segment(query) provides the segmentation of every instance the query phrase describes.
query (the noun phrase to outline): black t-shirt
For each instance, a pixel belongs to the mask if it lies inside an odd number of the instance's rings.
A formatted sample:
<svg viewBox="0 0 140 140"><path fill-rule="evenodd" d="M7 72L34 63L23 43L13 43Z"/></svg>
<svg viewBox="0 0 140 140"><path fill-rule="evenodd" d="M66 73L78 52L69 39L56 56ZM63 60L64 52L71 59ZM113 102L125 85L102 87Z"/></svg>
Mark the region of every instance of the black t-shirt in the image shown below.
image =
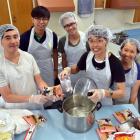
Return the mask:
<svg viewBox="0 0 140 140"><path fill-rule="evenodd" d="M66 36L64 36L59 39L58 48L58 52L63 53L65 52L64 48L66 40ZM88 43L86 41L86 45L87 51L91 51L90 50ZM69 44L72 48L73 47L77 46L77 44L75 45L70 44L70 41Z"/></svg>
<svg viewBox="0 0 140 140"><path fill-rule="evenodd" d="M111 72L111 85L115 82L125 82L125 76L124 71L122 65L120 61L116 56L111 53L109 57L109 61ZM87 52L83 54L80 59L78 63L77 64L77 68L78 66L79 70L86 70L86 60L89 52ZM93 56L92 61L92 63L95 68L99 70L104 68L105 66L105 61L102 63L97 63L94 58Z"/></svg>
<svg viewBox="0 0 140 140"><path fill-rule="evenodd" d="M20 37L20 44L19 48L24 51L28 51L29 44L31 32L32 27L31 29L30 29L22 34ZM57 49L57 46L58 40L57 36L55 32L51 32L53 33L53 49ZM40 43L43 43L46 38L46 33L44 33L44 34L40 40L37 39L36 36L34 36L35 40Z"/></svg>

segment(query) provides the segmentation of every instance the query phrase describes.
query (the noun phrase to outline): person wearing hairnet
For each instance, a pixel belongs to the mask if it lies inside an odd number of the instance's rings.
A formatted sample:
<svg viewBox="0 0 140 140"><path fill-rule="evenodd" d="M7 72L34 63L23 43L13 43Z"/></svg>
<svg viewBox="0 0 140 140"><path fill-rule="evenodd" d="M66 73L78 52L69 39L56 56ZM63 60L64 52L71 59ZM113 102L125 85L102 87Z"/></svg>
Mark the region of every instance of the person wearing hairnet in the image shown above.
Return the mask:
<svg viewBox="0 0 140 140"><path fill-rule="evenodd" d="M83 32L79 31L78 30L78 22L76 17L74 13L70 12L65 12L67 13L62 14L59 20L60 23L64 29L67 33L66 35L60 38L58 45L58 50L62 55L62 67L64 68L68 66L69 67L77 63L79 60L82 54L84 53L88 50L90 50L87 42L86 41L85 34ZM75 75L71 75L72 86L74 86L77 80L80 78L86 76L85 71L80 71L79 73Z"/></svg>
<svg viewBox="0 0 140 140"><path fill-rule="evenodd" d="M29 105L38 105L36 104L42 105L50 101L59 99L61 98L53 95L51 96L45 95L47 96L45 96L41 94L36 94L38 93L37 86L39 90L44 91L44 88L48 87L48 86L41 78L39 69L32 55L19 49L20 37L18 29L14 26L10 24L5 24L0 26L0 41L4 51L0 57L0 88L1 100L5 101L3 105L4 107L9 108L27 108L31 106Z"/></svg>
<svg viewBox="0 0 140 140"><path fill-rule="evenodd" d="M120 52L120 59L125 73L125 77L126 83L125 81L126 89L126 93L124 97L119 99L115 99L115 104L125 104L132 103L136 105L137 105L137 98L138 90L140 86L140 65L136 63L136 61L135 60L140 51L140 44L138 40L131 38L127 38L129 39L124 40L122 44L121 43Z"/></svg>
<svg viewBox="0 0 140 140"><path fill-rule="evenodd" d="M124 73L123 68L119 59L110 52L107 51L107 45L111 38L111 31L107 28L106 28L101 25L91 25L88 30L87 33L87 37L90 48L90 52L87 52L82 55L79 61L76 65L74 65L71 67L66 67L61 73L61 77L63 78L68 75L72 73L76 73L81 70L85 70L87 75L88 76L96 83L97 87L97 88L92 91L90 91L94 93L88 98L95 102L95 103L99 101L104 105L112 105L112 99L121 98L124 96L125 90L125 77ZM115 89L113 90L109 89L115 84Z"/></svg>
<svg viewBox="0 0 140 140"><path fill-rule="evenodd" d="M57 40L57 34L48 28L47 27L48 24L50 19L50 12L46 7L40 6L36 6L38 7L33 8L32 13L31 11L32 21L34 26L30 29L22 34L20 38L20 49L24 51L26 51L32 54L34 57L39 67L43 80L50 86L56 85L59 84L58 75L58 56L57 45L58 41Z"/></svg>

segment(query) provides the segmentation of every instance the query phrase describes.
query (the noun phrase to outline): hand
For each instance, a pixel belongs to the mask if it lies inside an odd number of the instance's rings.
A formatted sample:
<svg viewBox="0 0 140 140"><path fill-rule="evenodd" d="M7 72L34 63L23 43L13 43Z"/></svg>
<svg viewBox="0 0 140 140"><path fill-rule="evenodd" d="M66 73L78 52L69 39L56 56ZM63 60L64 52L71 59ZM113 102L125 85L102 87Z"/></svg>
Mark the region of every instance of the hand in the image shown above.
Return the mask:
<svg viewBox="0 0 140 140"><path fill-rule="evenodd" d="M32 95L29 99L29 103L35 103L40 104L44 104L49 101L49 100L48 96L40 95Z"/></svg>
<svg viewBox="0 0 140 140"><path fill-rule="evenodd" d="M49 86L44 82L43 82L39 85L39 89L41 93L45 91L44 90Z"/></svg>
<svg viewBox="0 0 140 140"><path fill-rule="evenodd" d="M93 95L88 97L90 99L95 103L96 103L105 97L105 90L103 89L96 89L92 91L89 92L93 92Z"/></svg>
<svg viewBox="0 0 140 140"><path fill-rule="evenodd" d="M49 100L53 102L60 100L63 100L64 95L62 91L62 89L60 85L56 85L58 86L48 87L47 86L47 90L49 92L45 93L44 92L46 92L45 89L43 93L42 94L48 97Z"/></svg>
<svg viewBox="0 0 140 140"><path fill-rule="evenodd" d="M71 74L71 68L69 67L68 67L64 68L64 69L60 74L60 78L58 79L62 80L60 79L64 80L63 79Z"/></svg>
<svg viewBox="0 0 140 140"><path fill-rule="evenodd" d="M58 86L54 86L53 91L54 96L55 95L57 99L62 100L63 100L64 95L62 89L60 85L56 85Z"/></svg>

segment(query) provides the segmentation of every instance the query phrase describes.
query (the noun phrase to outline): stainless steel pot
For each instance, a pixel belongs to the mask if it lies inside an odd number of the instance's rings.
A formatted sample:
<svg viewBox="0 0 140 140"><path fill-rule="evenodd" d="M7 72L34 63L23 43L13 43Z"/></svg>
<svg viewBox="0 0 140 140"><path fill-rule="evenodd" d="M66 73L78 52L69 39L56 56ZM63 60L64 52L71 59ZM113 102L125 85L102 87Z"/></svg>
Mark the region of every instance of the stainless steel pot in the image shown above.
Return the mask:
<svg viewBox="0 0 140 140"><path fill-rule="evenodd" d="M84 132L88 130L92 127L93 124L95 119L94 112L96 110L100 109L101 107L101 103L96 103L98 104L93 103L87 96L75 95L73 95L64 100L62 107L63 107L63 110L64 124L66 128L74 132Z"/></svg>

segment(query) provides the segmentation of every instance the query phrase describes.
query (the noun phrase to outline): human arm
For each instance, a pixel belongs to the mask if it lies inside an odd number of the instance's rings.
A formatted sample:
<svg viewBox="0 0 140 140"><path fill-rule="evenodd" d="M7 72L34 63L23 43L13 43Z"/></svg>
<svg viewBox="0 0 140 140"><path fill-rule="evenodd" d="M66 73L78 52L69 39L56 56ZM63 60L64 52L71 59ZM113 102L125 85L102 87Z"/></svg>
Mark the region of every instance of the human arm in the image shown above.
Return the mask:
<svg viewBox="0 0 140 140"><path fill-rule="evenodd" d="M53 55L54 69L54 78L55 80L58 76L58 51L57 47L58 43L57 44L58 41L57 36L53 31Z"/></svg>
<svg viewBox="0 0 140 140"><path fill-rule="evenodd" d="M43 80L40 74L36 74L34 77L36 83L40 91L43 91L45 87L46 89L48 87L47 83Z"/></svg>
<svg viewBox="0 0 140 140"><path fill-rule="evenodd" d="M58 50L61 54L62 58L62 68L65 69L63 68L67 67L67 57L64 49L66 38L66 36L65 36L61 38L60 37L58 44Z"/></svg>
<svg viewBox="0 0 140 140"><path fill-rule="evenodd" d="M93 95L89 97L93 102L97 102L104 98L105 97L114 99L121 98L124 96L125 90L125 84L123 81L122 83L117 83L116 85L116 89L114 90L107 89L109 90L103 89L96 89L90 92L93 92Z"/></svg>
<svg viewBox="0 0 140 140"><path fill-rule="evenodd" d="M99 95L99 98L98 96L99 100L100 100L105 97L110 98L116 99L118 98L122 98L124 96L125 92L125 77L123 68L120 62L120 60L113 55L110 55L109 59L111 74L111 83L110 87L111 88L114 90L109 89L109 88L107 89L102 89L100 93L101 94L103 95ZM99 92L100 90L99 88L99 91L97 90L97 92L95 92L93 97L97 94L99 93ZM112 87L113 85L113 88Z"/></svg>
<svg viewBox="0 0 140 140"><path fill-rule="evenodd" d="M131 90L129 103L130 103L134 104L137 98L138 92L140 85L140 80L137 80L135 84L134 85Z"/></svg>
<svg viewBox="0 0 140 140"><path fill-rule="evenodd" d="M33 95L29 96L31 95L27 96L21 95L17 95L14 93L12 93L12 92L8 86L3 86L5 87L0 87L0 91L1 95L3 98L7 103L32 103L43 104L49 101L50 99L49 97L42 95Z"/></svg>

